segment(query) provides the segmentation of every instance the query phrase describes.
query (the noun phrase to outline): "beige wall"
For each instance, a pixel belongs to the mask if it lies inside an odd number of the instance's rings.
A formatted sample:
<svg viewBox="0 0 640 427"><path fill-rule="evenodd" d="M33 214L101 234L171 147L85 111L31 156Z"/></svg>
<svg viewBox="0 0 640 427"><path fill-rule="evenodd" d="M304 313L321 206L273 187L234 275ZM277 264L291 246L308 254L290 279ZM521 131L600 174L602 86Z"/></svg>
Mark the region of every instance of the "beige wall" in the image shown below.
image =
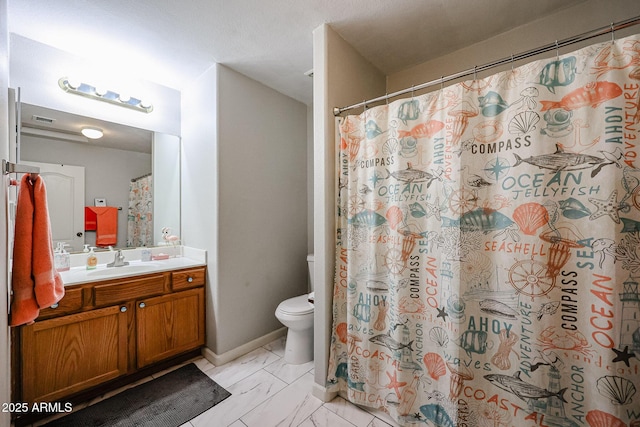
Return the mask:
<svg viewBox="0 0 640 427"><path fill-rule="evenodd" d="M472 69L476 66L485 64L527 51L605 26L640 15L640 0L590 0L547 17L517 28L489 39L397 73L387 76L387 91L390 93L423 83L437 80L445 76ZM597 42L611 39L608 35L560 49L560 55ZM640 27L636 26L616 32L616 37L639 33ZM515 62L516 66L544 57L552 57L556 53L551 52L525 60L521 63ZM512 65L505 65L477 76L481 78L509 68ZM437 85L429 90L437 90L441 86Z"/></svg>
<svg viewBox="0 0 640 427"><path fill-rule="evenodd" d="M314 241L315 269L314 274L316 295L315 304L314 336L315 382L314 394L321 399L327 399L324 388L327 376L328 347L330 338L335 244L335 164L336 160L335 121L332 112L333 107L345 105L355 99L361 100L384 94L385 79L383 74L363 58L328 25L322 25L314 30L313 36L314 48L314 203Z"/></svg>
<svg viewBox="0 0 640 427"><path fill-rule="evenodd" d="M10 84L12 88L21 88L21 102L143 129L175 135L179 135L181 118L180 103L181 91L144 80L115 74L105 77L102 65L92 61L15 34L10 35ZM105 86L115 89L121 87L129 88L131 95L148 99L154 106L152 114L132 114L129 108L114 108L110 103L98 102L90 98L71 95L59 88L57 81L61 76L77 76L85 82L106 81Z"/></svg>
<svg viewBox="0 0 640 427"><path fill-rule="evenodd" d="M307 179L306 106L227 67L219 66L218 88L219 222L219 263L218 286L222 305L219 311L220 323L217 330L220 352L226 352L283 327L274 314L280 301L307 293Z"/></svg>
<svg viewBox="0 0 640 427"><path fill-rule="evenodd" d="M182 240L183 244L207 251L207 281L205 302L206 324L206 347L215 352L218 347L216 332L219 322L217 318L219 310L220 300L217 290L218 252L218 219L217 202L218 198L217 147L217 64L204 73L182 92L182 158L181 168Z"/></svg>
<svg viewBox="0 0 640 427"><path fill-rule="evenodd" d="M215 65L183 92L182 115L183 165L183 243L208 250L207 325L207 348L224 359L237 348L246 348L248 344L282 328L275 316L276 306L284 300L307 292L307 106L222 65Z"/></svg>

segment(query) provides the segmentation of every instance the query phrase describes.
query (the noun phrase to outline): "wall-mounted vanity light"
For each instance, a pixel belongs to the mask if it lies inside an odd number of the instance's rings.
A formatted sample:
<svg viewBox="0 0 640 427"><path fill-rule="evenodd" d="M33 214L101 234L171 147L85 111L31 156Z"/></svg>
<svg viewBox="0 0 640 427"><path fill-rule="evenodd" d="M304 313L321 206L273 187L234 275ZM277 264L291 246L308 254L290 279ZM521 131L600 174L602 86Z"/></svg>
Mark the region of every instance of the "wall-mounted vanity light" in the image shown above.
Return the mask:
<svg viewBox="0 0 640 427"><path fill-rule="evenodd" d="M102 137L103 135L103 131L101 130L102 129L89 127L85 127L81 129L81 134L90 139L98 139Z"/></svg>
<svg viewBox="0 0 640 427"><path fill-rule="evenodd" d="M74 80L68 77L63 77L58 80L60 88L69 93L80 95L90 98L107 102L136 110L142 112L149 113L153 110L153 106L144 100L136 98L124 93L120 94L107 89L93 86L89 84Z"/></svg>

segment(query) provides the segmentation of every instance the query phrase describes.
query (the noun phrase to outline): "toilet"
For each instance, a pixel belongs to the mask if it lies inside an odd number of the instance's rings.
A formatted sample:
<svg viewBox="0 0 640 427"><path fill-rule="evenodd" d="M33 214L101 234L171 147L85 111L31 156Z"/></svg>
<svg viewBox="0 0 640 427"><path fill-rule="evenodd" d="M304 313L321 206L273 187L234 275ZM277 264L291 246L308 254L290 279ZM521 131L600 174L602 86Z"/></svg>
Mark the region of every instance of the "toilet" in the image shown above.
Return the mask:
<svg viewBox="0 0 640 427"><path fill-rule="evenodd" d="M275 311L275 315L280 322L288 328L286 339L284 361L289 364L301 364L309 362L313 360L313 331L314 311L313 298L313 270L314 256L312 254L307 256L307 260L311 279L311 293L291 298L280 303Z"/></svg>

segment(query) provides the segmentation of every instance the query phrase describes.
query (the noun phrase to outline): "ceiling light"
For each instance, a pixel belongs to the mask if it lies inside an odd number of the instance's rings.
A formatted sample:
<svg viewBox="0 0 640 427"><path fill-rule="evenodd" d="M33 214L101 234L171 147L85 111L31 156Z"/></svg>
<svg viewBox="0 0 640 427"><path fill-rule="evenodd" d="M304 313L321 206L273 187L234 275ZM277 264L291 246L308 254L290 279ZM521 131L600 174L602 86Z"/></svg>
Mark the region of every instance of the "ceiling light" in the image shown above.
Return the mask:
<svg viewBox="0 0 640 427"><path fill-rule="evenodd" d="M124 93L119 93L101 87L99 88L90 84L78 81L73 81L67 77L63 77L58 80L59 86L64 91L94 99L125 107L146 113L150 113L153 109L153 105L148 102L143 102L140 98L136 98Z"/></svg>
<svg viewBox="0 0 640 427"><path fill-rule="evenodd" d="M82 128L81 133L86 137L92 139L98 139L102 137L103 136L103 132L102 130L97 128L85 127L86 128Z"/></svg>

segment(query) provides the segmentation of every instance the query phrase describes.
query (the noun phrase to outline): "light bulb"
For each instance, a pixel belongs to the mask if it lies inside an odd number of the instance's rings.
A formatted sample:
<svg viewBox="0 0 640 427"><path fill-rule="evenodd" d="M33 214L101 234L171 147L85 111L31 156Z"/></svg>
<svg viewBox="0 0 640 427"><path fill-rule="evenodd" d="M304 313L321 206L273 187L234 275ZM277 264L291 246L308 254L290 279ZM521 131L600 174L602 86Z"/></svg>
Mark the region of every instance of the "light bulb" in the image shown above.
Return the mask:
<svg viewBox="0 0 640 427"><path fill-rule="evenodd" d="M81 133L86 137L90 139L98 139L102 137L103 136L103 132L102 130L97 128L85 127L86 128L82 128Z"/></svg>
<svg viewBox="0 0 640 427"><path fill-rule="evenodd" d="M82 83L79 79L72 77L68 78L67 79L67 83L70 88L75 90L79 88L80 87Z"/></svg>

